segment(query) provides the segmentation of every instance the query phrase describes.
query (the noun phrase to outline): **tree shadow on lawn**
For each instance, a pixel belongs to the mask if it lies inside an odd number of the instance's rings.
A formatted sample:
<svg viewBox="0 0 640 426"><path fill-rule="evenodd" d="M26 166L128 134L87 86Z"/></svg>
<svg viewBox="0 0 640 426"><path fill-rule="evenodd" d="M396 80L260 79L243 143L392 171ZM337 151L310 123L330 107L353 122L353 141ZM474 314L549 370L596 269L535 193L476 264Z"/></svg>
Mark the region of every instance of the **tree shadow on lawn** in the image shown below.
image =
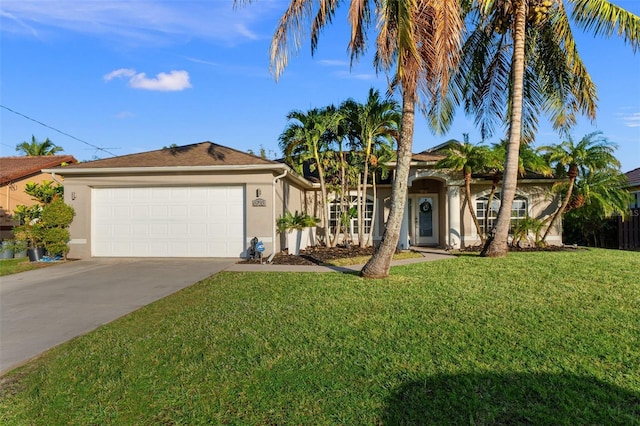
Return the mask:
<svg viewBox="0 0 640 426"><path fill-rule="evenodd" d="M599 380L595 378L568 374L462 374L458 375L440 375L408 382L395 390L387 401L382 424L393 425L418 425L437 424L450 425L473 424L485 425L558 424L572 425L583 424L640 425L640 394Z"/></svg>

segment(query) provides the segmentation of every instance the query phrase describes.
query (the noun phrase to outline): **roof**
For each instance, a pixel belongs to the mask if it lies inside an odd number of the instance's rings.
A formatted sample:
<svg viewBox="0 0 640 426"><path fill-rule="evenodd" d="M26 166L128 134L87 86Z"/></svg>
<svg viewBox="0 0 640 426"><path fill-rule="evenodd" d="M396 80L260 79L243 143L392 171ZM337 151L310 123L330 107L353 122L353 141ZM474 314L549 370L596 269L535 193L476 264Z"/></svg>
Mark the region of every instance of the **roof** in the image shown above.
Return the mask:
<svg viewBox="0 0 640 426"><path fill-rule="evenodd" d="M5 157L0 157L0 184L3 185L9 182L20 180L39 174L42 169L50 168L60 166L64 164L69 164L69 167L78 161L71 155L48 155L46 156L27 156Z"/></svg>
<svg viewBox="0 0 640 426"><path fill-rule="evenodd" d="M629 186L636 186L640 185L640 167L635 169L634 169L624 174L628 177L627 178L629 183Z"/></svg>
<svg viewBox="0 0 640 426"><path fill-rule="evenodd" d="M280 164L276 162L207 141L189 145L165 148L158 150L120 156L77 164L65 167L65 170L79 168L83 169L124 168L167 167L212 166L268 165Z"/></svg>
<svg viewBox="0 0 640 426"><path fill-rule="evenodd" d="M427 150L420 153L414 154L412 154L412 161L421 162L436 162L444 158L446 156L432 152L429 151L431 150Z"/></svg>

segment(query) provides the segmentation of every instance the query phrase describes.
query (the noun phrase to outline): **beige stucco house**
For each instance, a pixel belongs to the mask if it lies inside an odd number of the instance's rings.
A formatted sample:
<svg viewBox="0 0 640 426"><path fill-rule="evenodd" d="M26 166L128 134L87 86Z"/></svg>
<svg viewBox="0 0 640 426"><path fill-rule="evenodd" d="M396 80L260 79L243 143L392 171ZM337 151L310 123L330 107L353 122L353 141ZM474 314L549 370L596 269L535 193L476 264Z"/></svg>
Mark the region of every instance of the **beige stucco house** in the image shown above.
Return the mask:
<svg viewBox="0 0 640 426"><path fill-rule="evenodd" d="M0 238L12 238L12 229L17 223L11 218L17 205L32 205L38 202L25 193L26 183L41 183L54 180L52 174L40 171L43 169L77 163L76 159L70 155L52 155L48 156L26 156L0 157Z"/></svg>
<svg viewBox="0 0 640 426"><path fill-rule="evenodd" d="M210 142L196 144L82 163L45 171L65 176L65 201L75 208L76 215L71 226L70 257L76 258L121 256L144 257L245 257L252 237L257 237L265 245L265 256L283 249L286 243L276 232L276 221L286 211L297 211L320 217L322 208L326 208L331 228L335 227L337 218L336 203L328 202L324 207L319 201L319 185L310 177L300 176L284 163L261 158ZM406 249L411 246L464 247L479 244L479 239L467 210L462 210L464 197L461 177L434 169L434 164L441 156L435 152L426 151L414 155L409 180L409 194L398 248ZM550 214L558 204L548 193L554 180L532 177L521 180L517 199L514 205L514 218L527 216L542 217ZM374 243L380 240L388 214L391 184L379 184L376 200L368 193L364 222L366 231ZM479 177L473 181L473 205L484 218L483 209L489 205L497 211L497 200L489 204L486 199L492 182L488 179ZM560 229L555 229L547 242L561 245ZM374 208L378 219L372 224ZM491 210L489 226L495 213Z"/></svg>

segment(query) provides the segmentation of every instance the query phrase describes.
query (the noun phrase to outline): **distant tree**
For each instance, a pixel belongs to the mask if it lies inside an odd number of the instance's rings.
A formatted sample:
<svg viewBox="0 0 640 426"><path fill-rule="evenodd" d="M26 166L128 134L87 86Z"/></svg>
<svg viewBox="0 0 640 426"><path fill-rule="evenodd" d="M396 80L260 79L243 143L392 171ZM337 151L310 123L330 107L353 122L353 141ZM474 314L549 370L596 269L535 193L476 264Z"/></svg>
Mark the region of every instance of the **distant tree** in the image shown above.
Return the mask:
<svg viewBox="0 0 640 426"><path fill-rule="evenodd" d="M400 106L394 99L381 99L380 92L370 87L368 94L367 101L363 104L350 100L345 101L340 109L350 122L354 138L357 142L355 148L361 152L363 165L362 176L362 187L358 181L358 188L362 193L358 200L358 235L360 248L365 245L363 212L367 197L369 178L369 169L371 165L372 155L380 144L393 145L399 136L399 128L401 120Z"/></svg>
<svg viewBox="0 0 640 426"><path fill-rule="evenodd" d="M473 173L485 172L494 168L494 164L497 163L496 158L492 151L487 146L481 145L475 145L468 142L468 138L465 134L465 142L460 144L450 145L444 152L445 158L437 162L435 168L448 169L453 171L462 173L465 185L466 203L482 243L484 244L484 234L480 225L471 200L471 182Z"/></svg>
<svg viewBox="0 0 640 426"><path fill-rule="evenodd" d="M620 164L614 155L616 145L610 142L599 132L594 132L585 136L576 144L571 138L557 145L541 147L541 151L546 153L550 165L555 168L557 176L567 176L569 180L563 202L554 214L542 238L543 243L550 231L559 218L563 215L572 198L572 192L577 179L580 175L585 176L590 172L619 169Z"/></svg>
<svg viewBox="0 0 640 426"><path fill-rule="evenodd" d="M617 232L617 222L609 220L614 217L628 215L631 196L626 187L628 182L626 176L618 169L610 168L605 170L587 171L579 176L576 182L572 196L563 219L563 234L567 236L571 234L574 238L581 237L582 242L590 245L592 241L594 246L606 247L607 239L612 240L611 236Z"/></svg>
<svg viewBox="0 0 640 426"><path fill-rule="evenodd" d="M322 208L324 223L325 243L329 246L330 236L329 223L326 205L328 196L325 179L325 166L322 160L323 155L332 141L326 136L334 135L339 123L339 115L335 111L335 107L331 106L323 109L314 108L306 112L295 110L287 114L288 124L278 140L287 162L292 165L297 172L302 172L304 164L308 160L312 170L317 171L320 182L322 201Z"/></svg>
<svg viewBox="0 0 640 426"><path fill-rule="evenodd" d="M54 144L48 137L44 141L40 142L32 135L31 142L24 141L16 146L16 151L24 153L27 156L45 156L54 155L59 152L63 151L63 148Z"/></svg>

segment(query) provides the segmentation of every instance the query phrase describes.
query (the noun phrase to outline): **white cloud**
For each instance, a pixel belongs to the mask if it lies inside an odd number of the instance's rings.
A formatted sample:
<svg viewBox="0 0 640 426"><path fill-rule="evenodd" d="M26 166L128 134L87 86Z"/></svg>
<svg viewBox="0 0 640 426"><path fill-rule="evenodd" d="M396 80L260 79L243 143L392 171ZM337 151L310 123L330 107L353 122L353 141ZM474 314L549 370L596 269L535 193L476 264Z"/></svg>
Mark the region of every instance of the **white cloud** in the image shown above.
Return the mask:
<svg viewBox="0 0 640 426"><path fill-rule="evenodd" d="M319 65L334 67L347 67L350 65L348 61L340 60L332 60L326 59L328 60L321 60L317 61Z"/></svg>
<svg viewBox="0 0 640 426"><path fill-rule="evenodd" d="M116 113L116 118L123 119L132 118L136 116L131 112L127 111L123 111L117 114Z"/></svg>
<svg viewBox="0 0 640 426"><path fill-rule="evenodd" d="M133 76L129 82L131 87L141 89L161 91L180 91L192 87L189 80L189 74L185 71L172 71L167 73L160 72L155 78L147 78L145 73L140 73Z"/></svg>
<svg viewBox="0 0 640 426"><path fill-rule="evenodd" d="M109 73L103 77L105 81L109 81L115 78L122 77L133 77L136 73L137 72L133 69L120 68Z"/></svg>
<svg viewBox="0 0 640 426"><path fill-rule="evenodd" d="M339 78L344 79L368 80L374 80L378 77L374 74L370 73L354 73L347 71L340 71L333 74Z"/></svg>
<svg viewBox="0 0 640 426"><path fill-rule="evenodd" d="M633 113L623 116L622 118L626 126L629 127L633 128L640 127L640 112L638 113Z"/></svg>
<svg viewBox="0 0 640 426"><path fill-rule="evenodd" d="M173 70L167 73L163 72L157 74L155 78L148 78L145 73L138 73L132 69L122 68L112 71L104 76L104 81L109 81L115 78L128 78L129 86L133 88L156 91L180 91L192 87L188 72L183 70Z"/></svg>

